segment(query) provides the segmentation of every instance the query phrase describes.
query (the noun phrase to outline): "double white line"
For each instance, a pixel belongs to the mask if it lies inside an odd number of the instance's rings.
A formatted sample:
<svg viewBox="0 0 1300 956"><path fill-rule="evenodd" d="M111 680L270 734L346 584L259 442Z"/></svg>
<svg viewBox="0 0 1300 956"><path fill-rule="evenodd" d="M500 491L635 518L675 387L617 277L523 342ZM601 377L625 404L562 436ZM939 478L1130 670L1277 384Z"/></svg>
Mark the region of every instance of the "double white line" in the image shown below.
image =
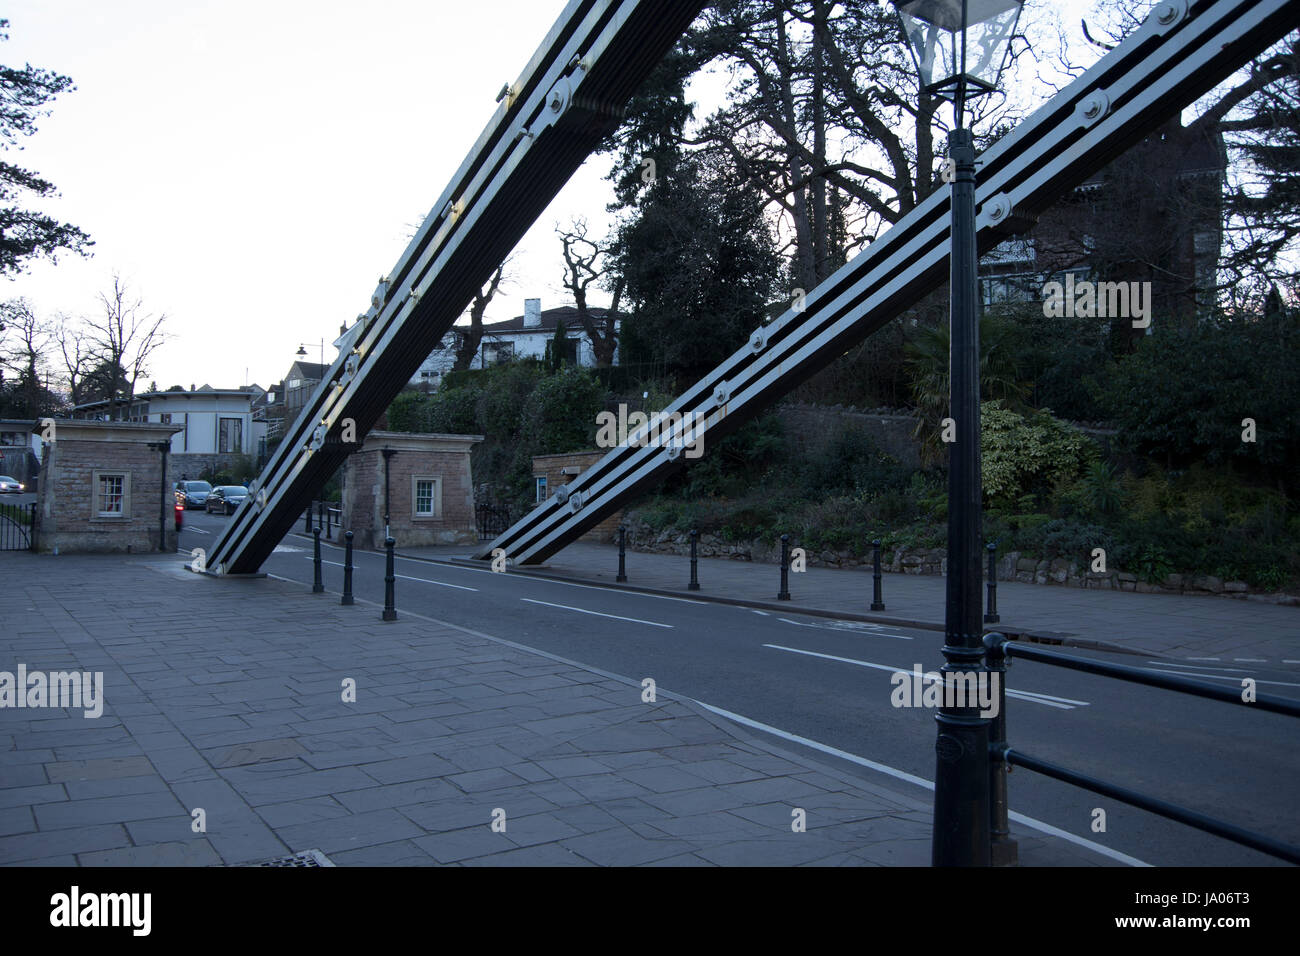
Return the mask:
<svg viewBox="0 0 1300 956"><path fill-rule="evenodd" d="M894 666L880 664L772 644L764 644L763 647L876 669L895 674L910 675L914 672ZM1006 689L1007 696L1060 709L1072 709L1083 706L1088 706L1089 702L1030 692Z"/></svg>

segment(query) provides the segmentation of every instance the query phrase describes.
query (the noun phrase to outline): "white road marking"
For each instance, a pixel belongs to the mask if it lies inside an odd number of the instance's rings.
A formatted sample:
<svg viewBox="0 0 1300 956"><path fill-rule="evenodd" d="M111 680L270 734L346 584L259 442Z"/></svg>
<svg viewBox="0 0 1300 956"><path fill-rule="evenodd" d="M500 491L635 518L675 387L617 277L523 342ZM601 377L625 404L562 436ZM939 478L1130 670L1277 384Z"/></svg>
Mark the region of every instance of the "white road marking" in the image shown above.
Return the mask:
<svg viewBox="0 0 1300 956"><path fill-rule="evenodd" d="M1028 699L1032 698L1036 699L1040 702L1046 702L1053 701L1058 703L1069 704L1076 706L1089 706L1090 702L1071 699L1042 693L1007 689L1007 695Z"/></svg>
<svg viewBox="0 0 1300 956"><path fill-rule="evenodd" d="M1206 670L1214 670L1231 671L1241 673L1248 672L1242 669L1222 667L1214 668L1197 667L1196 665L1179 664L1165 661L1147 661L1146 663L1152 665L1162 667L1171 667Z"/></svg>
<svg viewBox="0 0 1300 956"><path fill-rule="evenodd" d="M664 628L673 629L673 625L614 615L585 609L526 598L521 598L520 600L530 603L568 610L586 614Z"/></svg>
<svg viewBox="0 0 1300 956"><path fill-rule="evenodd" d="M1262 663L1266 662L1266 659L1244 658L1233 658L1234 662L1255 662Z"/></svg>
<svg viewBox="0 0 1300 956"><path fill-rule="evenodd" d="M800 736L697 700L697 704L722 717L781 738L877 771L892 777L934 791L934 782L813 740ZM1148 867L1152 865L1134 857L1078 836L1017 812L1011 811L1007 814L1011 820L1038 831L1086 848L1109 858L1133 867Z"/></svg>
<svg viewBox="0 0 1300 956"><path fill-rule="evenodd" d="M211 533L208 531L203 529L190 527L183 527L180 529L182 533L192 533L203 534L205 535Z"/></svg>
<svg viewBox="0 0 1300 956"><path fill-rule="evenodd" d="M422 582L455 589L477 592L478 589L466 586L452 584L435 580L404 575L394 574L395 578L406 580ZM346 567L343 563L326 560L322 559L322 564L326 564L338 567ZM313 556L305 555L304 560L314 560Z"/></svg>
<svg viewBox="0 0 1300 956"><path fill-rule="evenodd" d="M906 640L914 640L909 636L892 634L870 629L864 629L840 627L832 627L810 622L802 622L780 617L780 621L789 624L831 631L839 633L864 633L875 636Z"/></svg>
<svg viewBox="0 0 1300 956"><path fill-rule="evenodd" d="M933 791L934 783L928 780L807 738L802 737L692 698L680 698L690 700L702 707L723 717L781 738L842 759ZM1152 865L1136 858L1073 834L1015 811L1008 811L1009 819L1038 831L1086 848L1112 859L1134 867L1148 867ZM601 674L605 672L553 654L414 612L404 611L406 615L567 664L589 669ZM306 583L268 572L268 578L297 584ZM357 602L377 608L382 605L359 597ZM613 675L635 686L636 682L618 675Z"/></svg>
<svg viewBox="0 0 1300 956"><path fill-rule="evenodd" d="M474 592L478 592L479 589L466 586L457 585L439 581L411 576L396 574L393 576L399 579L429 583L444 587Z"/></svg>
<svg viewBox="0 0 1300 956"><path fill-rule="evenodd" d="M1222 659L1218 657L1189 657L1185 659L1199 661L1219 661Z"/></svg>
<svg viewBox="0 0 1300 956"><path fill-rule="evenodd" d="M749 609L754 613L763 616L769 616L767 612L758 609L753 608Z"/></svg>
<svg viewBox="0 0 1300 956"><path fill-rule="evenodd" d="M1300 664L1300 660L1283 659L1281 663L1288 664Z"/></svg>
<svg viewBox="0 0 1300 956"><path fill-rule="evenodd" d="M550 578L534 577L530 575L527 579L570 587L606 592L617 591L623 594L696 605L704 605L710 603L691 599L592 585L586 585L573 582L556 580ZM425 565L435 564L441 567L472 573L499 574L487 568L477 568L440 562L432 562L425 560L395 555L396 560L416 562ZM322 542L323 547L331 547L337 550L343 550L340 546Z"/></svg>
<svg viewBox="0 0 1300 956"><path fill-rule="evenodd" d="M817 657L890 672L910 675L915 672L890 665L885 665L799 649L770 644L765 644L761 646L794 653ZM1060 709L1074 709L1078 706L1088 706L1089 702L1068 699L1040 693L1008 689L1006 691L1007 696Z"/></svg>

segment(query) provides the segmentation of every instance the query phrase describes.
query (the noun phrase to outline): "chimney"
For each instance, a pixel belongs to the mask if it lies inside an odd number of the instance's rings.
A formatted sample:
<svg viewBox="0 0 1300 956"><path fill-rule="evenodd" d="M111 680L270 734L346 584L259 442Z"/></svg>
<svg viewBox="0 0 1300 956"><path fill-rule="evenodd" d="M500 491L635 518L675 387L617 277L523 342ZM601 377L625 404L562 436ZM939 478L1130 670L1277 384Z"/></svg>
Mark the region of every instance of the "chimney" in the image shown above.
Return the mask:
<svg viewBox="0 0 1300 956"><path fill-rule="evenodd" d="M540 298L525 298L524 325L525 328L540 328L541 324L541 315Z"/></svg>

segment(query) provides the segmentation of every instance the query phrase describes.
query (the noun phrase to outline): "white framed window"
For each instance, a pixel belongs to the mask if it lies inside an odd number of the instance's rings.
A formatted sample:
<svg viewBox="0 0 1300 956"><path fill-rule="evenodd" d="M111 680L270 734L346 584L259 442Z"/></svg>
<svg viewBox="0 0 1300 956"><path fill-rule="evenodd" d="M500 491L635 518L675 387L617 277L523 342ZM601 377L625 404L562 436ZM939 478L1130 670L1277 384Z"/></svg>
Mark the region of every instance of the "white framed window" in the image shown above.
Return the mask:
<svg viewBox="0 0 1300 956"><path fill-rule="evenodd" d="M125 518L130 516L130 475L126 473L106 471L94 471L92 475L93 513L100 518Z"/></svg>
<svg viewBox="0 0 1300 956"><path fill-rule="evenodd" d="M441 491L442 479L437 476L413 476L412 481L412 513L414 518L437 518L442 516L441 499Z"/></svg>
<svg viewBox="0 0 1300 956"><path fill-rule="evenodd" d="M544 502L547 497L547 476L535 476L535 501L538 503Z"/></svg>
<svg viewBox="0 0 1300 956"><path fill-rule="evenodd" d="M242 434L242 419L236 418L219 418L218 453L234 453L243 451Z"/></svg>

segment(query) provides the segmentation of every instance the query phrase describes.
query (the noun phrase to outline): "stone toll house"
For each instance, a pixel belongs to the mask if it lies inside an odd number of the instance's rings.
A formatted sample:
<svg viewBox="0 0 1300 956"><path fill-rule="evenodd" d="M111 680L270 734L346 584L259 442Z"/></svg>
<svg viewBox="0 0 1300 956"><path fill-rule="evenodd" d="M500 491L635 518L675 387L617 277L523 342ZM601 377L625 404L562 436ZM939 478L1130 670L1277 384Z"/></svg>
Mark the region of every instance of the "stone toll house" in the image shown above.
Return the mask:
<svg viewBox="0 0 1300 956"><path fill-rule="evenodd" d="M532 460L535 492L535 501L539 503L550 497L561 485L572 484L575 478L600 460L607 452L603 450L594 450L561 454L534 456ZM624 517L624 510L619 510L584 533L578 540L594 542L608 542L617 540L617 530Z"/></svg>
<svg viewBox="0 0 1300 956"><path fill-rule="evenodd" d="M342 527L354 533L354 547L366 549L384 548L386 503L389 531L400 547L470 544L477 543L470 456L472 446L484 439L477 435L424 434L372 431L346 461L343 484Z"/></svg>
<svg viewBox="0 0 1300 956"><path fill-rule="evenodd" d="M175 551L177 546L174 512L174 495L171 457L163 454L180 426L168 424L56 420L49 440L43 446L43 474L39 489L34 550L46 553ZM44 429L38 422L33 431L39 435Z"/></svg>

